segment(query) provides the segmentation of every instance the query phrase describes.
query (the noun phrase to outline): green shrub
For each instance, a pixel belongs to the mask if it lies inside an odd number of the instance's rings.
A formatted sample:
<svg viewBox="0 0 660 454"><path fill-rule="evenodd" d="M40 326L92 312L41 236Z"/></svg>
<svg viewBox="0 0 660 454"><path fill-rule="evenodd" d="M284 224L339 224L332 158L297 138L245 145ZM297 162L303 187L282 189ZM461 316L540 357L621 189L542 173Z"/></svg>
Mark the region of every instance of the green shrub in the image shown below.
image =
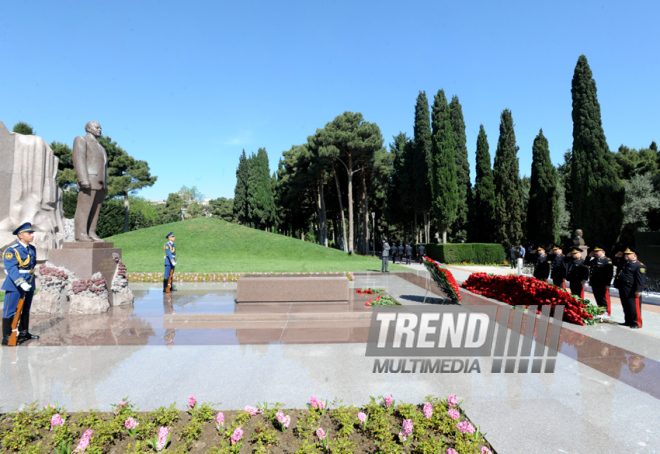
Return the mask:
<svg viewBox="0 0 660 454"><path fill-rule="evenodd" d="M425 244L427 256L442 263L458 263L465 262L477 264L482 264L503 263L506 258L505 250L501 244L475 243L459 243L455 244L449 243L444 244Z"/></svg>

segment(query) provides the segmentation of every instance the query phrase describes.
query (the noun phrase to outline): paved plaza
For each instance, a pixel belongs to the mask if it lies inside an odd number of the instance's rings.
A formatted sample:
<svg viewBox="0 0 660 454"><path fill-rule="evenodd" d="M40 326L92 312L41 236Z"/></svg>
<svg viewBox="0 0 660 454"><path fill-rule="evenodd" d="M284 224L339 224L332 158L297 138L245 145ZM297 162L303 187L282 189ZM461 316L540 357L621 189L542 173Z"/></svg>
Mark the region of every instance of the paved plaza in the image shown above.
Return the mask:
<svg viewBox="0 0 660 454"><path fill-rule="evenodd" d="M481 358L482 373L373 373L374 358L364 356L371 309L363 305L370 297L352 293L348 306L321 310L283 303L268 311L237 309L235 284L180 284L178 291L166 296L157 284L130 284L136 296L135 307L112 308L109 313L95 316L32 316L32 331L42 337L17 348L0 348L0 407L7 412L37 400L41 403L57 402L71 411L106 410L126 396L144 411L175 402L183 409L190 394L221 409L238 409L261 402L282 402L288 407L304 408L311 395L360 406L369 402L369 396L391 395L397 400L423 404L427 395L444 396L454 393L464 401L462 406L499 453L590 453L613 452L654 453L660 450L660 316L657 305L644 305L644 329L634 330L611 323L581 327L563 323L555 373L490 373L491 358ZM404 305L421 305L439 301L433 292L427 293L426 271L414 264L408 273L357 273L351 288L380 287ZM459 283L475 271L509 273L507 268L450 267ZM611 320L623 321L623 313L616 297Z"/></svg>

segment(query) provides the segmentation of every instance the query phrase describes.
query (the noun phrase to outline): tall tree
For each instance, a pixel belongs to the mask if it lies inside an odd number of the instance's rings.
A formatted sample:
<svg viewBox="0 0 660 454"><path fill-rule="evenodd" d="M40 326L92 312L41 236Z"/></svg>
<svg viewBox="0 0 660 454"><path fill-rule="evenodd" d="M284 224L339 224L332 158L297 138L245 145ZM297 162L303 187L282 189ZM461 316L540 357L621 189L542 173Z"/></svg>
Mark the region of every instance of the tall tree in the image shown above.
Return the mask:
<svg viewBox="0 0 660 454"><path fill-rule="evenodd" d="M264 148L259 148L257 154L250 157L251 165L249 169L247 189L248 201L248 215L253 225L257 228L261 228L266 229L272 225L275 215L274 197L273 197L267 152Z"/></svg>
<svg viewBox="0 0 660 454"><path fill-rule="evenodd" d="M108 192L106 196L108 198L119 196L123 196L124 200L124 232L128 232L130 228L129 222L130 214L130 207L129 194L134 194L141 188L153 185L157 181L157 176L151 176L149 167L146 161L137 160L130 155L108 136L100 136L99 143L105 148L108 159Z"/></svg>
<svg viewBox="0 0 660 454"><path fill-rule="evenodd" d="M534 242L559 242L559 202L557 189L558 185L557 172L551 161L548 143L541 129L534 141L532 150L533 154L529 199L527 211L527 237Z"/></svg>
<svg viewBox="0 0 660 454"><path fill-rule="evenodd" d="M412 151L413 145L411 139L404 133L402 132L392 138L395 140L390 144L390 149L392 157L392 172L388 194L388 217L393 224L397 224L405 227L414 212L411 208L414 202L414 193L410 190L414 181L412 173L414 167L411 161L414 155Z"/></svg>
<svg viewBox="0 0 660 454"><path fill-rule="evenodd" d="M209 202L212 211L212 215L228 222L234 222L233 209L233 199L229 198L219 197L219 198L210 200Z"/></svg>
<svg viewBox="0 0 660 454"><path fill-rule="evenodd" d="M319 138L321 146L327 147L327 151L332 158L340 163L346 174L347 178L348 207L349 223L348 241L349 253L354 252L354 211L353 178L357 172L363 172L365 166L373 165L375 152L383 147L383 139L379 127L374 123L366 122L361 113L345 112L326 125L319 133Z"/></svg>
<svg viewBox="0 0 660 454"><path fill-rule="evenodd" d="M162 211L163 219L163 223L168 223L180 221L182 217L183 200L178 193L170 193L166 202L165 206Z"/></svg>
<svg viewBox="0 0 660 454"><path fill-rule="evenodd" d="M236 182L233 207L234 217L242 224L247 224L249 219L248 214L247 188L248 172L248 161L244 150L239 158L239 162L236 173Z"/></svg>
<svg viewBox="0 0 660 454"><path fill-rule="evenodd" d="M522 238L523 207L522 200L522 188L519 173L519 161L517 156L518 148L516 142L512 115L510 109L505 109L501 115L498 144L495 156L494 169L495 195L496 194L494 215L495 239L506 247L519 243Z"/></svg>
<svg viewBox="0 0 660 454"><path fill-rule="evenodd" d="M428 176L429 172L429 157L431 149L431 125L428 100L424 91L420 91L416 101L414 126L413 167L415 223L415 233L417 233L417 216L421 215L424 222L425 243L430 241L430 218L428 214L431 208L431 188Z"/></svg>
<svg viewBox="0 0 660 454"><path fill-rule="evenodd" d="M602 243L608 246L615 244L620 234L623 220L624 189L613 164L613 158L608 146L602 126L600 107L597 97L596 84L585 56L581 55L577 62L572 82L572 104L573 134L572 165L571 170L573 191L572 198L572 216L574 227L580 227L584 232L584 237L588 244Z"/></svg>
<svg viewBox="0 0 660 454"><path fill-rule="evenodd" d="M17 122L19 123L15 124L12 130L14 133L18 133L24 135L34 135L36 134L32 126L27 123L23 122Z"/></svg>
<svg viewBox="0 0 660 454"><path fill-rule="evenodd" d="M73 186L77 183L77 179L73 164L71 148L66 144L54 141L50 145L50 147L59 161L58 163L57 182L59 187L63 189Z"/></svg>
<svg viewBox="0 0 660 454"><path fill-rule="evenodd" d="M450 111L444 91L440 89L435 97L432 112L432 131L431 150L429 164L429 178L431 186L432 200L432 209L434 220L442 237L443 244L447 242L447 231L457 218L459 192L457 182L456 155L454 138L450 115Z"/></svg>
<svg viewBox="0 0 660 454"><path fill-rule="evenodd" d="M495 241L495 232L493 228L493 219L495 208L495 185L487 136L483 125L480 125L476 148L476 172L474 196L474 209L471 215L472 220L471 223L474 238L471 241L483 243L490 243Z"/></svg>
<svg viewBox="0 0 660 454"><path fill-rule="evenodd" d="M449 109L451 122L455 144L455 153L458 191L458 205L456 221L452 224L452 241L465 241L467 238L469 199L471 192L470 170L466 142L465 124L461 105L458 98L455 94L449 104Z"/></svg>

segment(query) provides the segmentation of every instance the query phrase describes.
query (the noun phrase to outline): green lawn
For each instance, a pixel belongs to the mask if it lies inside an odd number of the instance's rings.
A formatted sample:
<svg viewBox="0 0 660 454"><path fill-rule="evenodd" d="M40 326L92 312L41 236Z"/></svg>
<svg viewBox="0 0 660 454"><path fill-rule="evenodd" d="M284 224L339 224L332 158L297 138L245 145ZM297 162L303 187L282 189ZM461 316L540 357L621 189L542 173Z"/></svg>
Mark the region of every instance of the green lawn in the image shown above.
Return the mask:
<svg viewBox="0 0 660 454"><path fill-rule="evenodd" d="M122 258L129 272L163 272L165 235L171 231L176 235L177 272L266 272L381 271L381 260L377 258L352 256L332 248L327 248L293 238L249 228L213 218L197 218L190 220L156 226L110 237L106 239L122 249ZM407 269L390 263L389 269L393 271Z"/></svg>

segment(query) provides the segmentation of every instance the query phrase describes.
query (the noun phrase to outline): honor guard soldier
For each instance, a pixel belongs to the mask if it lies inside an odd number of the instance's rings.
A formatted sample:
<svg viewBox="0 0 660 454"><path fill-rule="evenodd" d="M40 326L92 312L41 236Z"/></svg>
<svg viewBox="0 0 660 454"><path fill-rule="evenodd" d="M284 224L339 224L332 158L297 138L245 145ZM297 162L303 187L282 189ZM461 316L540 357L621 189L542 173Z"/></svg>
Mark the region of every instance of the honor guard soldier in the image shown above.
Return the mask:
<svg viewBox="0 0 660 454"><path fill-rule="evenodd" d="M2 329L2 345L9 345L13 329L12 324L16 321L17 338L15 343L20 344L31 339L38 339L39 337L28 332L31 302L34 294L34 269L36 265L36 248L30 244L34 239L34 231L30 223L25 223L11 233L18 236L18 242L12 245L5 250L3 255L4 265L7 275L2 287L5 292ZM23 300L22 308L19 308L19 300Z"/></svg>
<svg viewBox="0 0 660 454"><path fill-rule="evenodd" d="M419 263L422 264L425 256L426 255L426 251L425 248L423 244L419 244L418 249L417 247L417 252Z"/></svg>
<svg viewBox="0 0 660 454"><path fill-rule="evenodd" d="M614 266L612 260L605 256L605 251L603 245L597 244L589 255L589 258L586 263L590 270L590 277L589 282L598 306L602 307L606 309L606 314L604 313L601 318L609 317L611 314L611 307L609 289L614 272Z"/></svg>
<svg viewBox="0 0 660 454"><path fill-rule="evenodd" d="M163 291L165 292L177 290L172 286L172 282L174 270L177 263L176 260L176 249L174 245L175 237L172 231L165 236L168 240L164 247L166 253L165 258L164 264L165 268L163 285L164 285Z"/></svg>
<svg viewBox="0 0 660 454"><path fill-rule="evenodd" d="M582 250L574 246L571 251L572 261L569 262L567 270L567 279L569 282L571 294L578 296L582 299L584 299L584 285L589 278L589 270L582 258Z"/></svg>
<svg viewBox="0 0 660 454"><path fill-rule="evenodd" d="M645 288L646 284L646 266L637 259L637 251L632 248L627 248L623 251L616 254L616 264L618 268L618 272L614 282L615 287L619 290L619 294L623 308L625 319L623 325L635 329L642 328L642 292Z"/></svg>
<svg viewBox="0 0 660 454"><path fill-rule="evenodd" d="M545 252L545 248L543 246L539 246L536 250L537 255L535 265L533 276L537 279L547 282L550 272L550 263L548 257Z"/></svg>
<svg viewBox="0 0 660 454"><path fill-rule="evenodd" d="M399 263L402 264L403 264L405 251L405 247L403 242L402 240L399 244L397 253L398 251Z"/></svg>
<svg viewBox="0 0 660 454"><path fill-rule="evenodd" d="M566 287L565 283L567 272L567 262L566 257L563 253L563 250L559 246L555 245L551 251L554 256L552 263L551 278L554 285L561 288L565 291Z"/></svg>
<svg viewBox="0 0 660 454"><path fill-rule="evenodd" d="M412 250L413 252L411 245L408 243L405 248L406 262L409 266L411 264L412 254Z"/></svg>

